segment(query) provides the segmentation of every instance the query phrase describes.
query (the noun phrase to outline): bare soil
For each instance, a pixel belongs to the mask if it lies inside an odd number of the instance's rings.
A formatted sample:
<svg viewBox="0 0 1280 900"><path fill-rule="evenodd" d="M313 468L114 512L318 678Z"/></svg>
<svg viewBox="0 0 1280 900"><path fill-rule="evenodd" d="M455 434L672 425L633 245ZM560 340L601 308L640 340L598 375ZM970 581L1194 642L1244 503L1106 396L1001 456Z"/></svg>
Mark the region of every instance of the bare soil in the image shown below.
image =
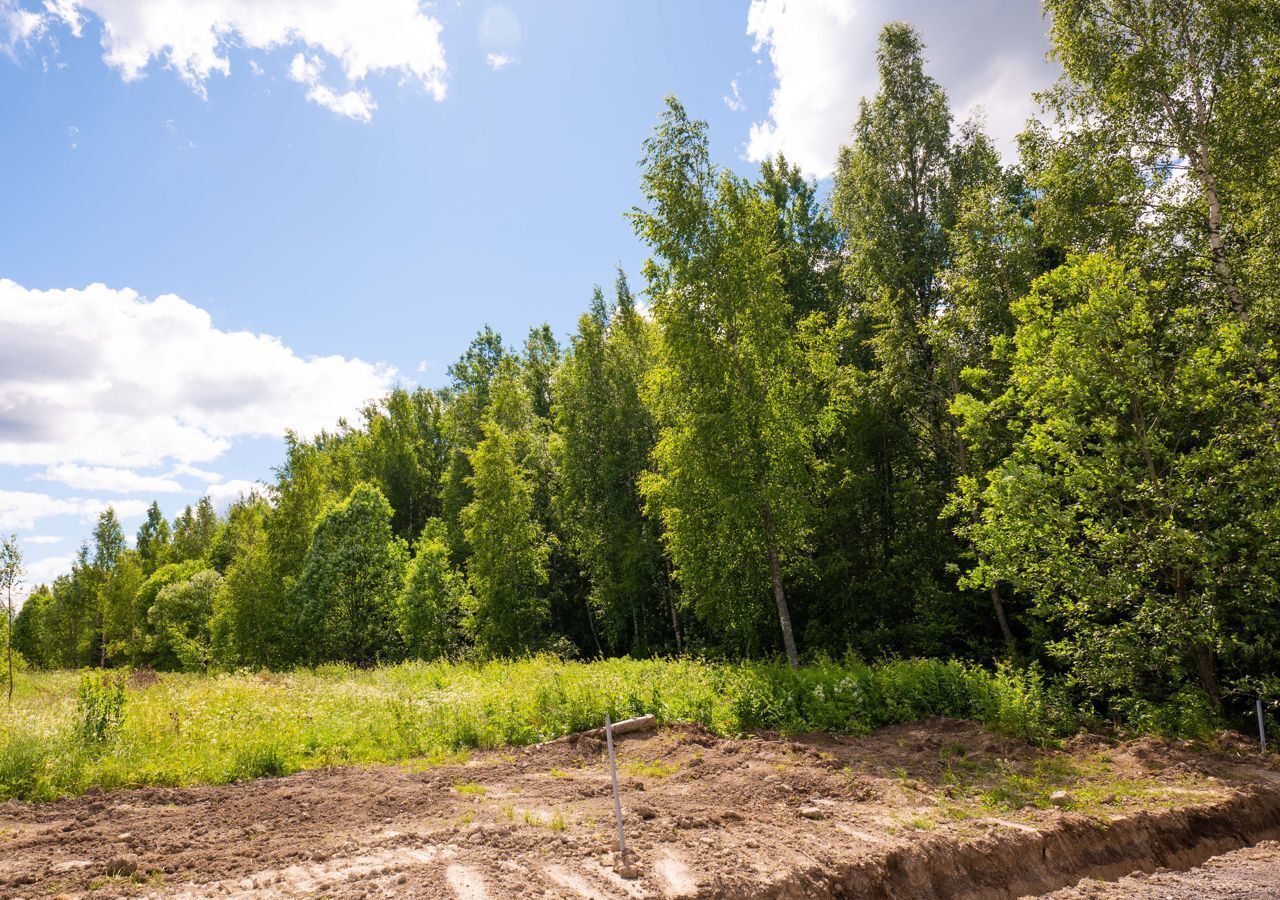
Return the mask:
<svg viewBox="0 0 1280 900"><path fill-rule="evenodd" d="M1088 879L1075 886L1046 896L1044 900L1116 900L1225 900L1229 898L1280 898L1280 843L1268 841L1252 847L1214 857L1202 865L1186 872L1162 871L1148 875L1140 874L1125 877L1115 882L1105 882Z"/></svg>
<svg viewBox="0 0 1280 900"><path fill-rule="evenodd" d="M515 897L1021 897L1077 885L1054 898L1117 897L1081 878L1114 878L1166 868L1183 869L1280 834L1280 768L1245 749L1214 753L1147 739L1122 744L1084 737L1055 752L995 736L973 723L934 719L851 740L823 736L722 740L691 726L626 736L617 742L629 857L618 859L607 761L601 741L587 737L530 748L478 753L460 764L330 769L222 787L122 790L44 804L0 803L0 897L444 897L458 898ZM1234 857L1242 874L1261 885L1276 857L1273 844ZM1152 895L1126 886L1126 896L1208 896L1157 887ZM1231 864L1204 867L1225 886ZM1046 801L1053 790L1066 791L1059 808Z"/></svg>

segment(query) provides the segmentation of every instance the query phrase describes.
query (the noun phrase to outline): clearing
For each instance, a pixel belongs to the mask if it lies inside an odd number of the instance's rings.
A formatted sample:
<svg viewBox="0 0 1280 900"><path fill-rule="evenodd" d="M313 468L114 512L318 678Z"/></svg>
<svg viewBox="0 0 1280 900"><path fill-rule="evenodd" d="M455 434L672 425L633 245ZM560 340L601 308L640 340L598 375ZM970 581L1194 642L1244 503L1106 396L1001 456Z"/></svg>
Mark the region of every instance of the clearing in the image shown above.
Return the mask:
<svg viewBox="0 0 1280 900"><path fill-rule="evenodd" d="M522 749L476 752L464 763L329 768L234 785L111 791L48 803L0 804L0 894L6 897L115 896L535 897L774 896L1021 897L1066 888L1057 898L1129 896L1280 896L1276 844L1232 852L1280 835L1280 767L1239 743L1213 752L1150 738L1116 743L1085 735L1051 751L995 735L975 723L938 718L886 728L870 736L722 739L692 725L620 737L618 751L632 872L613 858L615 837L607 763L601 741L585 736ZM1141 876L1163 867L1185 870L1226 852L1201 870ZM1080 880L1132 875L1119 887Z"/></svg>

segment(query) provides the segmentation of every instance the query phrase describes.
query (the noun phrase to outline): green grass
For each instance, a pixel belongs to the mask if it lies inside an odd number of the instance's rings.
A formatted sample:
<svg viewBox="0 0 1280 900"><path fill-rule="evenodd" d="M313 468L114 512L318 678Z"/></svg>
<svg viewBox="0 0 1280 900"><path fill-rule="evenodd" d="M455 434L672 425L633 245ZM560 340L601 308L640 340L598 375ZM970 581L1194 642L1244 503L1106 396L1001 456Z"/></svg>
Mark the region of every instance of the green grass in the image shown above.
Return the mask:
<svg viewBox="0 0 1280 900"><path fill-rule="evenodd" d="M667 763L660 761L645 761L641 760L624 764L622 768L627 774L655 778L665 778L679 771L681 767L677 764Z"/></svg>
<svg viewBox="0 0 1280 900"><path fill-rule="evenodd" d="M127 687L121 720L100 740L85 737L85 709L78 705L81 676L75 672L30 672L19 675L13 707L0 705L0 798L47 799L79 793L90 787L224 783L338 764L370 764L425 759L444 763L469 749L530 744L599 725L607 711L615 720L652 712L663 722L693 721L727 736L759 728L795 732L817 730L855 734L933 714L976 719L1004 733L1043 743L1068 730L1070 724L1036 678L1009 671L994 672L953 662L899 661L876 665L822 662L793 673L780 665L715 663L695 660L615 660L579 663L536 657L484 663L410 663L364 671L336 665L285 673L196 675L166 674L149 687Z"/></svg>

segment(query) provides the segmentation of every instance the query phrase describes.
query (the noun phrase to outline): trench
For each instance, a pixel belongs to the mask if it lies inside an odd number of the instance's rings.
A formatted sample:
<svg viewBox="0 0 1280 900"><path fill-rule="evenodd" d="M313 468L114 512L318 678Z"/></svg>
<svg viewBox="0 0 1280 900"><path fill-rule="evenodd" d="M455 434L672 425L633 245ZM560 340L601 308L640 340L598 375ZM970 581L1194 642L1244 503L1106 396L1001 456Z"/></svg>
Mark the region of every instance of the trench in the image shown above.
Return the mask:
<svg viewBox="0 0 1280 900"><path fill-rule="evenodd" d="M943 838L928 839L852 863L835 871L798 871L766 893L777 898L938 898L944 900L999 900L1044 894L1072 886L1086 878L1114 880L1136 872L1150 873L1160 869L1187 871L1213 857L1280 837L1280 787L1260 786L1228 799L1205 805L1139 813L1108 822L1073 815L1051 830L1028 832L1012 830L966 842Z"/></svg>

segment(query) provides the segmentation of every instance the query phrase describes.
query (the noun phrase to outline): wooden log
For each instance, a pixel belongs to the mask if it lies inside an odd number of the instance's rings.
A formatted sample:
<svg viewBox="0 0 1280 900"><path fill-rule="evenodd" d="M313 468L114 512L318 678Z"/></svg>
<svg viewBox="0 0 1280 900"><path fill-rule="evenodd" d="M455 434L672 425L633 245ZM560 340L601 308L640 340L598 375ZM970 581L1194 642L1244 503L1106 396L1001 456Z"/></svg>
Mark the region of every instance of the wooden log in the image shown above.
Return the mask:
<svg viewBox="0 0 1280 900"><path fill-rule="evenodd" d="M614 736L656 728L658 723L655 715L649 714L633 718L613 723L612 730ZM530 749L566 742L574 743L578 740L585 737L592 737L601 738L605 737L605 729L601 727L571 734L539 744L533 745Z"/></svg>

